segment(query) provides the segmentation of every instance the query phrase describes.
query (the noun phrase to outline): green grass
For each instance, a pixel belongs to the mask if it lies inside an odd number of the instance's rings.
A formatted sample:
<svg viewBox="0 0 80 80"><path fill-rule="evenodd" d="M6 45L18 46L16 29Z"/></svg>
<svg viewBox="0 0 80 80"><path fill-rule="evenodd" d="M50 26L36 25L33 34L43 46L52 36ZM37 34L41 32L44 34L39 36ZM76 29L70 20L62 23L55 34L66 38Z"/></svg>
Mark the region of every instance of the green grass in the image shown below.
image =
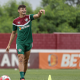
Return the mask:
<svg viewBox="0 0 80 80"><path fill-rule="evenodd" d="M78 69L63 69L53 70L49 70L45 69L47 70L39 69L28 69L28 70L25 76L25 80L48 80L48 76L51 75L52 80L80 80L80 70ZM11 80L20 80L20 77L19 70L9 69L0 69L0 78L2 75L6 75L10 76Z"/></svg>

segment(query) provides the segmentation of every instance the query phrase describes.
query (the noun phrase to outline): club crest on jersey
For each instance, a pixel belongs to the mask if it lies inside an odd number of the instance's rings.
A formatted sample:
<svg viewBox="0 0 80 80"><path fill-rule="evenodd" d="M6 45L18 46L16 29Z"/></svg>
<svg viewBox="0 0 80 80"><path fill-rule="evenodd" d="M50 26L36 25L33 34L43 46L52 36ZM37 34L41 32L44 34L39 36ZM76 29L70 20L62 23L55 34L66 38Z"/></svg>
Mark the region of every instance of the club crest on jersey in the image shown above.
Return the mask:
<svg viewBox="0 0 80 80"><path fill-rule="evenodd" d="M25 20L27 23L28 19L28 18L26 18Z"/></svg>
<svg viewBox="0 0 80 80"><path fill-rule="evenodd" d="M20 24L20 22L17 23Z"/></svg>
<svg viewBox="0 0 80 80"><path fill-rule="evenodd" d="M23 49L18 49L19 52L23 51L21 50Z"/></svg>

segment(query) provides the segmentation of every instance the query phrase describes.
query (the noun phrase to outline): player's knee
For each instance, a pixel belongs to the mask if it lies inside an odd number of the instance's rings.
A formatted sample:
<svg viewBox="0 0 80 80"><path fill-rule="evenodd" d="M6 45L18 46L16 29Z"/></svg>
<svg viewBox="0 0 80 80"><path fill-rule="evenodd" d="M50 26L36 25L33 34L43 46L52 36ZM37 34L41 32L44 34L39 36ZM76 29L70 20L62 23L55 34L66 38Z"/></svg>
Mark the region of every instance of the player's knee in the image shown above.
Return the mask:
<svg viewBox="0 0 80 80"><path fill-rule="evenodd" d="M21 54L18 55L19 62L23 62L24 60L24 56Z"/></svg>

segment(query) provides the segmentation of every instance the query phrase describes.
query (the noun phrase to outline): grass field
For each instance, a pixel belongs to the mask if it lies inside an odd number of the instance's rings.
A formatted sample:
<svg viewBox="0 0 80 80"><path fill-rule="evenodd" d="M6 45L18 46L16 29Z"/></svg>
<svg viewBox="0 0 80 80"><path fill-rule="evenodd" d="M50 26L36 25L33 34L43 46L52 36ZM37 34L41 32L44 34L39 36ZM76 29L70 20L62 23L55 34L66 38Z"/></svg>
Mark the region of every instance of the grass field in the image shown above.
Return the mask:
<svg viewBox="0 0 80 80"><path fill-rule="evenodd" d="M53 70L49 70L35 69L28 69L28 70L25 76L25 80L48 80L48 76L51 75L52 80L80 80L80 70L78 69L63 69ZM20 80L20 77L19 70L9 69L0 69L0 78L2 75L6 75L10 76L11 80Z"/></svg>

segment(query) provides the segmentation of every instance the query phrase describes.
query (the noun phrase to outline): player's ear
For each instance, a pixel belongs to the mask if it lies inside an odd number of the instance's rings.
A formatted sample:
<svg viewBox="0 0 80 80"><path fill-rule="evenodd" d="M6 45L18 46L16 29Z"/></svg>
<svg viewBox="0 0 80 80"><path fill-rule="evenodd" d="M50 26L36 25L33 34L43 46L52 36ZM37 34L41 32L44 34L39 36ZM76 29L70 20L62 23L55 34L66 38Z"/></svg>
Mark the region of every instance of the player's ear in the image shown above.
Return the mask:
<svg viewBox="0 0 80 80"><path fill-rule="evenodd" d="M19 13L19 8L18 11Z"/></svg>

